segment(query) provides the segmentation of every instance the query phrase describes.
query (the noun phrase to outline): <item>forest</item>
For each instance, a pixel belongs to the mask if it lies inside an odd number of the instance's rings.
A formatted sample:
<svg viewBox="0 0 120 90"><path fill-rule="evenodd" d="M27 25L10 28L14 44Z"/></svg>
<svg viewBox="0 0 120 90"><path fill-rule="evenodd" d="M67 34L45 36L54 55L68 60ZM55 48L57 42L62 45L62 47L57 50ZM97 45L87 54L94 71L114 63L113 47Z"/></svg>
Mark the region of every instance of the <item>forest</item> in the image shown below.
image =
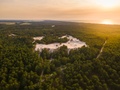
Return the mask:
<svg viewBox="0 0 120 90"><path fill-rule="evenodd" d="M31 22L31 25L21 25L17 24L11 25L0 24L0 90L120 90L120 25L109 25L95 24L75 23L61 22L57 24L54 23L55 27L52 27L53 23L41 23ZM64 35L70 35L75 37L87 43L88 47L83 46L82 48L74 49L69 52L67 46L62 46L53 52L52 53L47 49L43 49L42 52L35 51L35 46L33 42L33 37L44 36L46 37L40 41L35 42L38 43L42 43L47 44L57 42L61 43L68 41L67 38L59 39L57 38ZM102 48L102 53L101 51Z"/></svg>

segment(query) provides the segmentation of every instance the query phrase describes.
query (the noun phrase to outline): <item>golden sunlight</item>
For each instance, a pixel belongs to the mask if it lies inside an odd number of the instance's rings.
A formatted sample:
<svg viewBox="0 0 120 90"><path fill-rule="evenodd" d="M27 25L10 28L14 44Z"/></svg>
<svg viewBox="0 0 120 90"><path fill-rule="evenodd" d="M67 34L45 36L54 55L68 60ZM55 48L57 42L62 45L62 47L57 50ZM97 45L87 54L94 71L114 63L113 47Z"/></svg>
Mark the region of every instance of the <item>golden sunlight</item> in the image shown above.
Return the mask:
<svg viewBox="0 0 120 90"><path fill-rule="evenodd" d="M100 23L103 24L112 24L114 23L110 20L104 20Z"/></svg>
<svg viewBox="0 0 120 90"><path fill-rule="evenodd" d="M97 4L98 4L104 8L113 8L117 6L119 1L120 0L96 0Z"/></svg>

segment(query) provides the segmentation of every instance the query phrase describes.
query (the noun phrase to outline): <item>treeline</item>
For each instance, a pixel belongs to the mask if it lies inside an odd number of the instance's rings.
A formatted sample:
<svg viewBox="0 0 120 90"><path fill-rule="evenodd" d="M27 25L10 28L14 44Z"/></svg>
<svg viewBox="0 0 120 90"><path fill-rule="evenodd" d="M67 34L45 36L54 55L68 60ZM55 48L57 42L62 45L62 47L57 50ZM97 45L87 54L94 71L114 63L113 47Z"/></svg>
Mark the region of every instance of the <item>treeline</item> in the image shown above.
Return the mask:
<svg viewBox="0 0 120 90"><path fill-rule="evenodd" d="M66 38L59 38L58 36L48 35L46 36L41 40L36 40L35 43L44 44L59 43L64 43L68 41L69 40L65 37Z"/></svg>
<svg viewBox="0 0 120 90"><path fill-rule="evenodd" d="M120 64L119 60L120 56L120 47L119 49L120 43L120 27L118 26L109 26L99 25L85 24L82 24L78 25L57 25L53 28L49 25L26 25L22 26L18 25L0 25L0 90L119 90L120 88ZM36 51L34 51L33 40L32 38L36 36L47 36L39 43L47 43L45 44L56 42L65 42L68 40L65 38L58 40L58 37L65 35L66 35L71 35L87 43L88 47L84 47L69 51L66 46L63 46L59 48L55 51L51 53L46 49L42 50L42 52ZM100 50L107 37L107 43L105 46L101 56L97 59L96 58L99 53ZM17 36L8 36L11 34L15 34Z"/></svg>

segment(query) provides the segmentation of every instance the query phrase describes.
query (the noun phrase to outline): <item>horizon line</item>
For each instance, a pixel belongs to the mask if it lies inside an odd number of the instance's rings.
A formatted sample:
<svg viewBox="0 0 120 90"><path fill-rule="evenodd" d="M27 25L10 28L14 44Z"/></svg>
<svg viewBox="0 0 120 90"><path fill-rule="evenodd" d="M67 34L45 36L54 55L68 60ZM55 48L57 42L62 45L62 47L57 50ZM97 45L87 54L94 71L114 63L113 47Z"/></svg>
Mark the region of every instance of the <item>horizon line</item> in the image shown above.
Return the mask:
<svg viewBox="0 0 120 90"><path fill-rule="evenodd" d="M49 21L56 21L67 22L80 23L84 23L88 24L86 23L91 24L95 24L108 25L120 25L120 23L108 24L103 24L99 22L92 22L95 21L99 21L97 20L66 20L52 19L43 19L39 20L33 19L0 19L0 21L23 21L36 22Z"/></svg>

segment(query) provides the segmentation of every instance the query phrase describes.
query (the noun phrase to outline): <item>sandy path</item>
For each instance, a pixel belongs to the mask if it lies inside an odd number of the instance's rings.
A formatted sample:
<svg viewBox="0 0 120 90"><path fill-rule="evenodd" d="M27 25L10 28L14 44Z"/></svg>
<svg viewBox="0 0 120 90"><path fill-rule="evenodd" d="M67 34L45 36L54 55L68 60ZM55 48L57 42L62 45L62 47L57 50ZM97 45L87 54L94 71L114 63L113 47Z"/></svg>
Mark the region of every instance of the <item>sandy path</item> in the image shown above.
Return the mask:
<svg viewBox="0 0 120 90"><path fill-rule="evenodd" d="M102 48L101 48L99 53L96 58L97 59L100 57L103 51L105 44L106 46L107 41L108 40L106 40L103 45Z"/></svg>

